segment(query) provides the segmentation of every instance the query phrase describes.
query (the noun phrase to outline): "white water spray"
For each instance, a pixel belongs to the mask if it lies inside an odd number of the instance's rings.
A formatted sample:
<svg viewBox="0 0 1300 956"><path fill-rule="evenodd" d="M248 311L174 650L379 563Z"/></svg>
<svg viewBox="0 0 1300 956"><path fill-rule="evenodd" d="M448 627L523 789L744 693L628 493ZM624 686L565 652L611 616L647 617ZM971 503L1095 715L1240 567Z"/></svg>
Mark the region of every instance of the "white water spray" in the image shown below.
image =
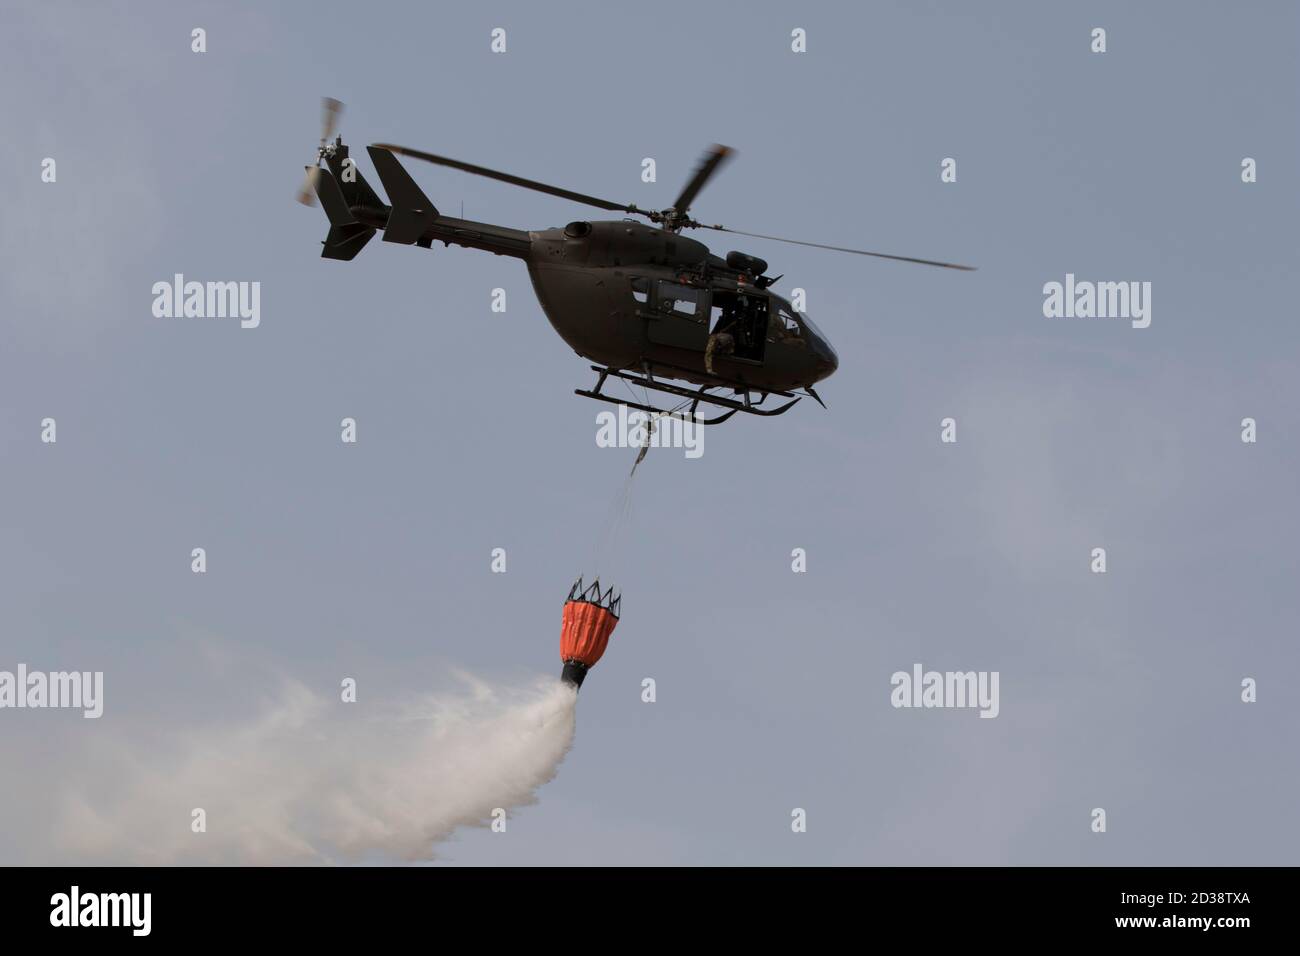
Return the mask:
<svg viewBox="0 0 1300 956"><path fill-rule="evenodd" d="M175 863L274 864L432 858L435 844L460 827L489 826L497 812L535 803L537 789L553 777L574 739L576 692L549 678L525 690L507 690L475 681L465 693L416 700L399 712L372 716L354 706L319 696L301 685L289 684L263 714L248 722L169 730L148 745L117 730L112 740L99 739L83 774L58 795L56 854L76 863L170 864ZM193 832L193 810L203 809L207 832Z"/></svg>

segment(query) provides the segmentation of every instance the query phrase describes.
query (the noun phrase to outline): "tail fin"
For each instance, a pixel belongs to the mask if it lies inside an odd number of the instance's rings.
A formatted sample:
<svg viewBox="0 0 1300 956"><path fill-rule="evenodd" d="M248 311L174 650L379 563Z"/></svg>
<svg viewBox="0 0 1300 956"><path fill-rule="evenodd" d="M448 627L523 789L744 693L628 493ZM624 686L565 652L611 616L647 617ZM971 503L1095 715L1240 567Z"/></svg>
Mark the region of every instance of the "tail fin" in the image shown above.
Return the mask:
<svg viewBox="0 0 1300 956"><path fill-rule="evenodd" d="M389 150L369 145L367 150L391 202L391 209L383 237L385 241L406 244L415 243L438 216L438 211L432 203Z"/></svg>
<svg viewBox="0 0 1300 956"><path fill-rule="evenodd" d="M323 244L322 257L346 261L353 259L373 236L376 231L373 227L357 222L350 209L339 182L331 172L310 165L307 169L307 175L331 224L331 228Z"/></svg>
<svg viewBox="0 0 1300 956"><path fill-rule="evenodd" d="M377 230L363 224L355 222L347 225L332 225L323 244L322 257L346 261L353 259L373 236Z"/></svg>
<svg viewBox="0 0 1300 956"><path fill-rule="evenodd" d="M384 240L408 245L417 242L439 215L438 211L389 150L368 146L368 151L391 202L391 209L375 192L362 176L340 138L324 156L329 168L307 167L308 177L331 224L322 253L323 257L344 260L353 259L376 232L375 228L357 220L352 210L359 207L382 216L387 210L387 222L384 228ZM362 218L375 222L371 214Z"/></svg>
<svg viewBox="0 0 1300 956"><path fill-rule="evenodd" d="M336 141L332 152L326 156L326 161L335 179L348 206L362 206L376 208L383 208L385 204L362 176L354 160L349 157L348 147L340 141Z"/></svg>
<svg viewBox="0 0 1300 956"><path fill-rule="evenodd" d="M337 180L332 173L315 166L308 166L306 169L307 177L320 201L323 209L332 225L340 226L355 223L355 218L352 213Z"/></svg>

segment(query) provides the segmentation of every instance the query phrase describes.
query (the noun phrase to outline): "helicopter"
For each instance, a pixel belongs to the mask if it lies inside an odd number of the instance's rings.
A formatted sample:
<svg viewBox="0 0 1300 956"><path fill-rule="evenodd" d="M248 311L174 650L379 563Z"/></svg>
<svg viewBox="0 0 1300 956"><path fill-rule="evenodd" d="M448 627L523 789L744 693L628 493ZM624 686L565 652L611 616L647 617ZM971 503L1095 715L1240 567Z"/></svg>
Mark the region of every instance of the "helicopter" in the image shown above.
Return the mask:
<svg viewBox="0 0 1300 956"><path fill-rule="evenodd" d="M333 137L344 104L329 97L323 100L323 136L298 198L307 206L317 197L330 223L321 256L349 262L381 230L384 241L430 249L437 241L524 260L539 303L557 333L580 356L594 362L595 386L574 392L588 398L706 424L719 424L739 412L768 417L783 414L806 396L826 407L814 386L838 369L838 354L810 318L771 288L783 276L769 277L765 260L736 250L718 257L702 243L681 234L684 229L703 229L866 256L967 271L969 266L788 239L705 224L689 215L697 195L735 151L722 145L709 148L672 205L662 210L641 209L415 149L379 142L366 149L390 202L385 204L361 175L341 136ZM529 231L442 215L397 159L397 154L629 216L618 220L575 220L562 227ZM644 403L602 391L611 377L643 389ZM674 397L678 403L667 409L649 404L649 390ZM722 412L708 419L698 411L702 403Z"/></svg>

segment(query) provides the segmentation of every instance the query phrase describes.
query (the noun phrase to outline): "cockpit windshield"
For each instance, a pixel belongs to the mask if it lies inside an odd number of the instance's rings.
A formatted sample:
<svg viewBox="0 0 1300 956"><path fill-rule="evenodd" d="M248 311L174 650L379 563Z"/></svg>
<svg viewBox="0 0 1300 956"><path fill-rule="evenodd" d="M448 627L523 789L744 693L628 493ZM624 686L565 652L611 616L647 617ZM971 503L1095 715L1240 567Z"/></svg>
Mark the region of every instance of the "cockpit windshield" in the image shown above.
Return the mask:
<svg viewBox="0 0 1300 956"><path fill-rule="evenodd" d="M776 340L791 340L807 338L810 332L812 337L824 340L824 336L805 313L796 313L790 304L773 296L774 309L770 325L771 339Z"/></svg>
<svg viewBox="0 0 1300 956"><path fill-rule="evenodd" d="M801 334L802 328L798 320L791 309L784 305L779 305L774 314L781 327L778 331L785 337L797 337Z"/></svg>
<svg viewBox="0 0 1300 956"><path fill-rule="evenodd" d="M801 313L800 318L803 323L812 334L823 341L826 341L825 335L821 331L813 322L807 313Z"/></svg>

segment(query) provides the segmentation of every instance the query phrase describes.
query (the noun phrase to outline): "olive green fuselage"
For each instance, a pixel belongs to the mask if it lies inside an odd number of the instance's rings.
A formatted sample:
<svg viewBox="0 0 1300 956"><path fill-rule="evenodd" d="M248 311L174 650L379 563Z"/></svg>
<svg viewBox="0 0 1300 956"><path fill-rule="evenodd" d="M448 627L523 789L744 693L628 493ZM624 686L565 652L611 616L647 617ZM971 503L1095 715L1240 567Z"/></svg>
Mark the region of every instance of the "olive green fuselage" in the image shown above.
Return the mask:
<svg viewBox="0 0 1300 956"><path fill-rule="evenodd" d="M795 311L788 300L759 285L758 276L734 267L694 239L632 220L575 222L561 228L527 231L438 215L415 243L427 249L437 242L483 250L524 260L541 307L558 333L580 356L613 369L632 369L699 385L727 386L764 391L785 391L810 386L834 373L839 362L832 346L807 317ZM358 219L382 230L387 219L387 209L352 209ZM720 332L729 334L725 347L709 350L710 338Z"/></svg>

